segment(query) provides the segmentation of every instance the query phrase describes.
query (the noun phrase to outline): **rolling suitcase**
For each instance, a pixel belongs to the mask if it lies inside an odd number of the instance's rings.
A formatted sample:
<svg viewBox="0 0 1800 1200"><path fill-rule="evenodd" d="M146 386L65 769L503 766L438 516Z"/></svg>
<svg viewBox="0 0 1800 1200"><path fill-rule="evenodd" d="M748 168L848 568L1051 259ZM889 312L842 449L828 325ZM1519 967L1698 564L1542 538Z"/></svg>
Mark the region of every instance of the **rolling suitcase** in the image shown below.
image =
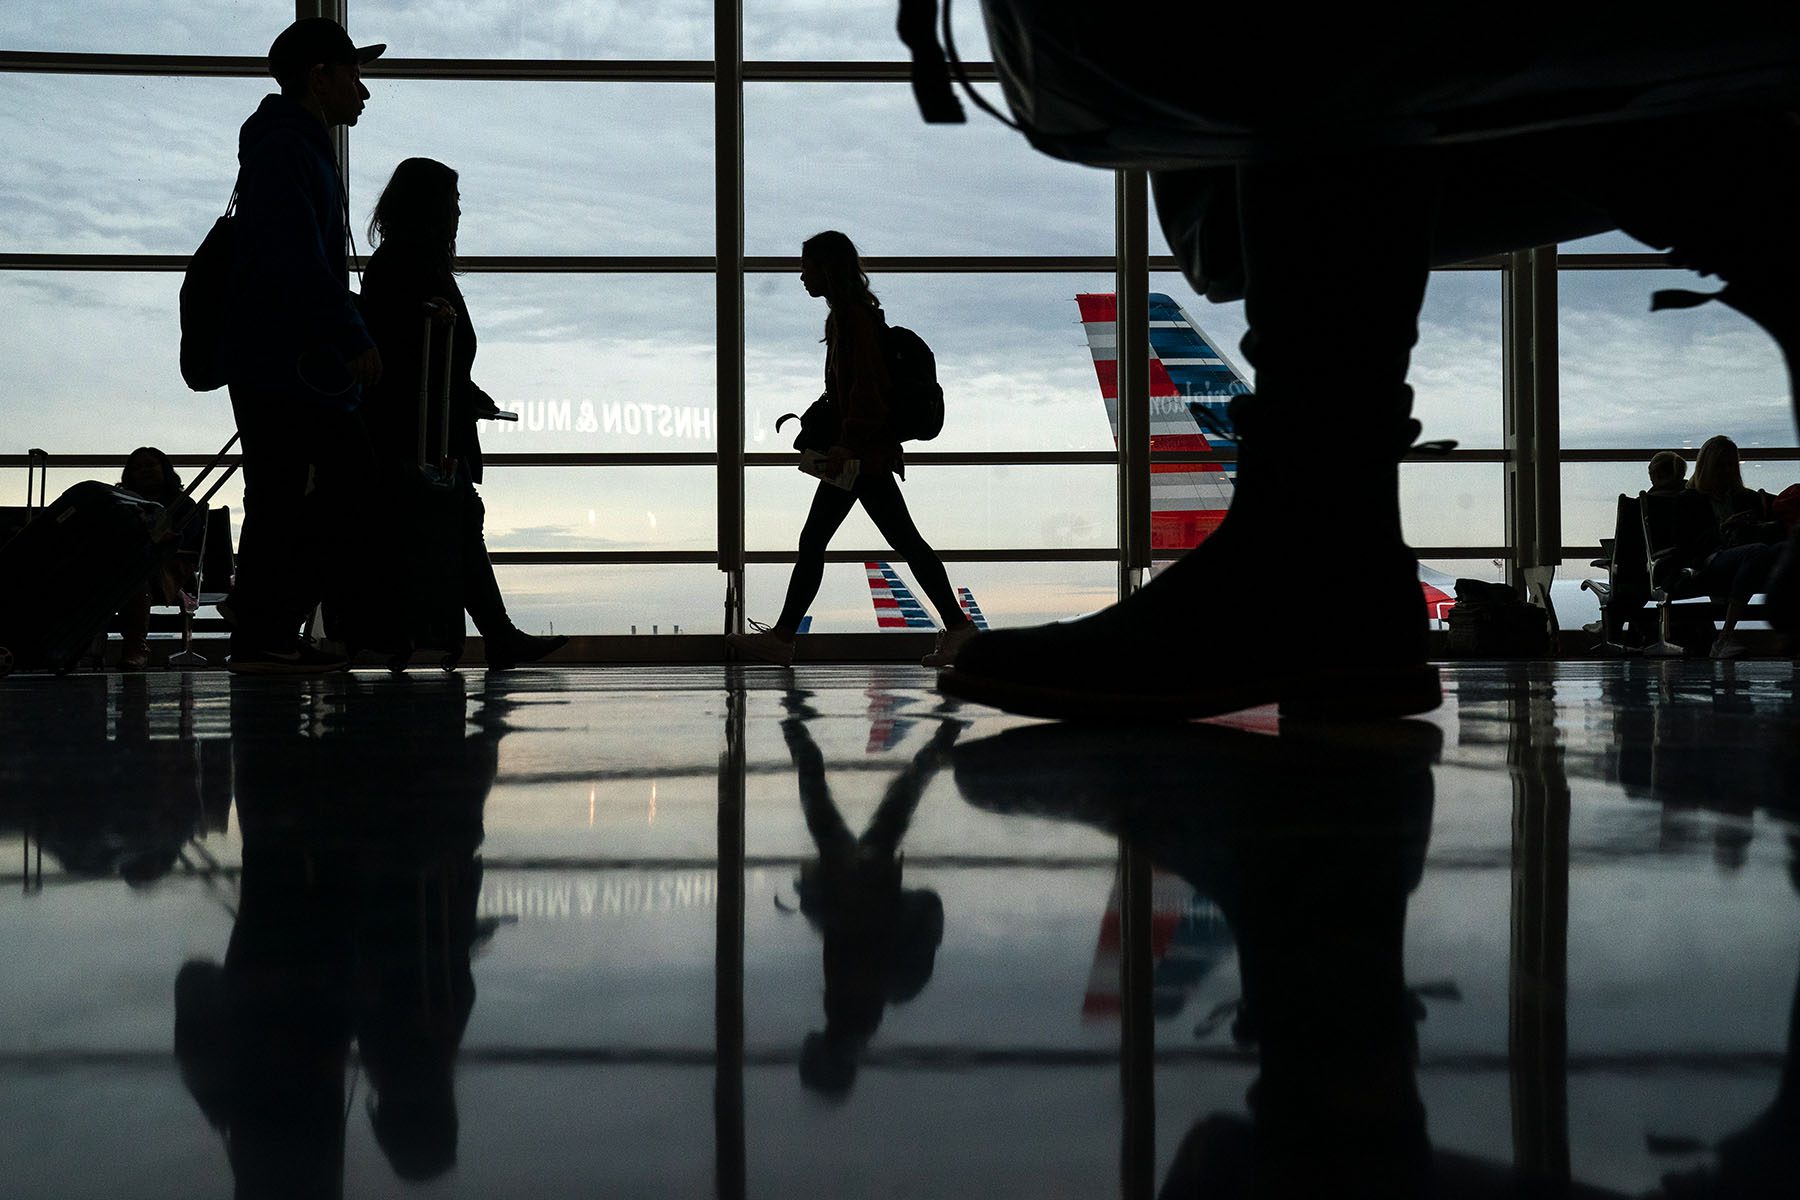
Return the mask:
<svg viewBox="0 0 1800 1200"><path fill-rule="evenodd" d="M236 434L182 494L179 500L166 508L122 488L97 481L78 482L47 506L47 460L39 459L44 485L35 492L40 509L0 550L0 645L7 649L0 662L25 669L70 670L126 600L144 586L162 553L168 534L179 533L236 470L236 463L226 469L196 504L191 497L239 440Z"/></svg>
<svg viewBox="0 0 1800 1200"><path fill-rule="evenodd" d="M432 421L431 368L434 323L428 315L424 322L417 407L417 459L390 478L393 493L389 499L401 545L390 560L396 567L390 588L341 599L335 611L328 607L327 616L334 638L339 625L393 630L404 638L410 649L389 654L389 669L403 671L417 650L440 650L443 670L454 670L462 657L465 640L462 569L462 547L469 489L460 477L462 466L448 456L454 326L447 326L438 358L443 372L438 420ZM394 605L387 616L369 611L369 605Z"/></svg>

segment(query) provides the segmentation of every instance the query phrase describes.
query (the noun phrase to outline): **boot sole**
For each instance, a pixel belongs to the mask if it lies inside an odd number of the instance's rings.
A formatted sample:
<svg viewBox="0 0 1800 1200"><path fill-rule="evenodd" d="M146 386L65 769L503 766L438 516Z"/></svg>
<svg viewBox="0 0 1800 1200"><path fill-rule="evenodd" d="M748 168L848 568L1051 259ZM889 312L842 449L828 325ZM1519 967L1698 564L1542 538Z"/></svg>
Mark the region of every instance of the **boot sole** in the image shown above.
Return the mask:
<svg viewBox="0 0 1800 1200"><path fill-rule="evenodd" d="M1378 670L1315 671L1281 685L1217 687L1173 694L1101 692L1089 689L1065 689L1020 683L951 670L939 674L938 689L946 695L987 705L1020 715L1050 719L1101 722L1183 721L1227 714L1278 702L1282 716L1306 720L1363 721L1411 716L1434 710L1442 704L1441 678L1435 665L1423 664Z"/></svg>

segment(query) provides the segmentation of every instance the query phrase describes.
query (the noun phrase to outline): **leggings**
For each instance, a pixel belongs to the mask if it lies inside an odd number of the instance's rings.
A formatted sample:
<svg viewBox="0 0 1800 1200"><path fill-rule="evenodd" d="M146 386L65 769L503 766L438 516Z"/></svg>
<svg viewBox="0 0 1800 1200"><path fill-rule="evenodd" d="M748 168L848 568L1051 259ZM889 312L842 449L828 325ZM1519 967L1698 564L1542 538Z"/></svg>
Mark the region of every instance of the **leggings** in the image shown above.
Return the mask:
<svg viewBox="0 0 1800 1200"><path fill-rule="evenodd" d="M858 501L894 552L909 565L948 629L966 621L941 561L916 529L893 473L881 469L859 476L849 492L824 482L819 484L799 539L799 556L790 579L784 606L776 627L786 630L796 629L812 603L822 582L825 552L833 535Z"/></svg>
<svg viewBox="0 0 1800 1200"><path fill-rule="evenodd" d="M1697 581L1713 599L1745 602L1764 589L1781 548L1777 545L1754 544L1723 549L1715 553L1699 573Z"/></svg>

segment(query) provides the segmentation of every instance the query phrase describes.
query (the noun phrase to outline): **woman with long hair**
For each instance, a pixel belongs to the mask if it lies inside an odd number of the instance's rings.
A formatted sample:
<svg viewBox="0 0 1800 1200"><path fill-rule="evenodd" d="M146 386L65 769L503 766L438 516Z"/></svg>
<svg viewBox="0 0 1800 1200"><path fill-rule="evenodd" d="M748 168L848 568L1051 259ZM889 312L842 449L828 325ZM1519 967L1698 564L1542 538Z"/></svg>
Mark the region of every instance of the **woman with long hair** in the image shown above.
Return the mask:
<svg viewBox="0 0 1800 1200"><path fill-rule="evenodd" d="M925 666L948 667L977 630L959 604L940 558L916 529L897 482L904 477L904 457L890 420L889 404L892 382L883 345L886 321L851 238L830 229L810 237L802 246L800 282L810 296L825 299L829 310L825 325L825 397L831 414L832 443L819 468L820 481L799 539L798 555L781 613L772 627L753 622L757 632L731 635L730 642L749 655L783 666L793 662L796 633L819 588L829 541L853 507L859 502L898 557L906 560L943 622L936 649L922 660ZM839 484L851 462L858 464L848 488Z"/></svg>
<svg viewBox="0 0 1800 1200"><path fill-rule="evenodd" d="M377 202L369 226L369 239L376 247L363 274L361 301L364 320L387 366L379 383L368 392L363 411L377 458L387 463L412 463L416 460L421 329L425 314L455 330L449 389L448 455L466 468L458 474L467 488L462 551L462 603L484 638L485 660L491 670L539 660L567 642L567 638L528 635L509 619L483 537L484 508L473 485L482 480L482 457L476 423L499 412L493 400L469 377L477 347L475 333L456 279L456 239L461 218L457 172L436 160L414 157L400 162Z"/></svg>
<svg viewBox="0 0 1800 1200"><path fill-rule="evenodd" d="M1736 658L1747 650L1734 633L1753 596L1766 587L1779 554L1780 525L1767 520L1763 496L1743 486L1738 446L1731 438L1719 434L1707 440L1698 453L1688 488L1711 507L1712 524L1696 520L1687 524L1701 529L1703 534L1685 549L1698 566L1698 580L1715 600L1722 599L1727 603L1722 628L1710 651L1713 658Z"/></svg>

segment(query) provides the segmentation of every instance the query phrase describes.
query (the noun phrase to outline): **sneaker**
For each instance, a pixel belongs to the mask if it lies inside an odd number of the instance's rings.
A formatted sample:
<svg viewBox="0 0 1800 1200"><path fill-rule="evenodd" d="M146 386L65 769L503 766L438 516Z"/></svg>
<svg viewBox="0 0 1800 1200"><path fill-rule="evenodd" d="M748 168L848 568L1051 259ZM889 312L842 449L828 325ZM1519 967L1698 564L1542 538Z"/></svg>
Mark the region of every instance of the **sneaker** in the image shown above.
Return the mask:
<svg viewBox="0 0 1800 1200"><path fill-rule="evenodd" d="M775 665L784 667L792 665L795 653L795 641L782 639L771 627L752 621L753 633L734 633L727 636L727 643L744 655Z"/></svg>
<svg viewBox="0 0 1800 1200"><path fill-rule="evenodd" d="M147 643L143 641L128 643L122 650L120 661L120 670L127 672L141 672L146 670L149 664L151 655Z"/></svg>
<svg viewBox="0 0 1800 1200"><path fill-rule="evenodd" d="M940 631L934 651L922 658L921 665L931 668L946 668L952 666L963 647L977 635L979 629L972 621L952 630Z"/></svg>
<svg viewBox="0 0 1800 1200"><path fill-rule="evenodd" d="M227 660L227 669L233 673L310 676L330 674L347 669L348 663L344 657L319 650L307 644L297 642L286 650L264 649L234 649Z"/></svg>
<svg viewBox="0 0 1800 1200"><path fill-rule="evenodd" d="M1716 660L1727 660L1742 657L1747 653L1747 647L1735 637L1729 634L1721 634L1715 641L1710 649L1709 657Z"/></svg>

